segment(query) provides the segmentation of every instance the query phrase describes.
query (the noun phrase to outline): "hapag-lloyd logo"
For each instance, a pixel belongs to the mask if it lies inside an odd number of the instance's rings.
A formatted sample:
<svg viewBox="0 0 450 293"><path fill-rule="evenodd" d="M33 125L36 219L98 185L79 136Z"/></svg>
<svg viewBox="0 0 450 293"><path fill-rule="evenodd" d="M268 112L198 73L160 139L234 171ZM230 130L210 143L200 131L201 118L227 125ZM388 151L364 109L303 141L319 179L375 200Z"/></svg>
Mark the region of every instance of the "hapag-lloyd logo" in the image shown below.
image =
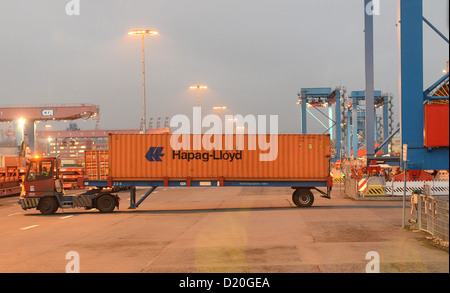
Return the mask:
<svg viewBox="0 0 450 293"><path fill-rule="evenodd" d="M174 159L191 161L194 160L201 160L207 162L210 160L224 160L232 162L235 160L242 160L242 151L233 152L215 151L215 150L210 153L208 152L192 152L172 151L172 158ZM151 162L160 162L163 160L160 158L165 156L164 152L163 154L164 147L150 147L146 155L146 159Z"/></svg>
<svg viewBox="0 0 450 293"><path fill-rule="evenodd" d="M189 117L182 115L177 115L172 118L170 122L170 127L177 128L170 137L170 145L172 149L172 159L177 160L201 160L205 162L212 160L225 160L231 162L243 159L243 150L259 150L259 161L273 161L277 159L278 155L278 115L270 115L269 120L269 130L267 133L267 119L265 115L248 115L244 117L241 115L225 115L225 123L224 125L220 116L216 115L207 115L202 120L201 113L201 107L194 107L192 129ZM164 147L158 146L151 146L146 155L146 159L151 162L160 162L164 156ZM209 128L203 133L202 128Z"/></svg>
<svg viewBox="0 0 450 293"><path fill-rule="evenodd" d="M162 153L164 149L163 147L150 147L150 148L146 155L147 160L151 162L156 161L162 161L161 157L164 157L165 154Z"/></svg>

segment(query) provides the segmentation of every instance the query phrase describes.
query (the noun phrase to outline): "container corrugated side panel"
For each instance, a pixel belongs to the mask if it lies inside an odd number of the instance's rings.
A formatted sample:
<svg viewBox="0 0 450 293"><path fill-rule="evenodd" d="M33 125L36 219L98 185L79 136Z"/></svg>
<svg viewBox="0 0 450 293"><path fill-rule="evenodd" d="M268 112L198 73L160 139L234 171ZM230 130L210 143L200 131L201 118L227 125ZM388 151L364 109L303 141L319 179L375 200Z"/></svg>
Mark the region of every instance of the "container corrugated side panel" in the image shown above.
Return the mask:
<svg viewBox="0 0 450 293"><path fill-rule="evenodd" d="M106 180L109 172L108 170L109 166L109 155L108 150L85 150L85 166L86 174L89 180Z"/></svg>
<svg viewBox="0 0 450 293"><path fill-rule="evenodd" d="M172 180L184 180L189 177L193 180L203 180L224 178L226 180L289 180L312 181L324 180L329 175L330 143L329 135L278 135L278 156L276 160L266 162L258 160L264 151L243 149L241 160L193 160L189 162L173 156L173 151L170 145L170 134L147 135L131 134L112 134L109 139L110 149L110 172L114 180L162 180L165 176ZM151 147L163 148L161 161L148 161L145 156ZM201 150L180 150L184 152L213 153L203 149ZM192 145L196 136L190 135ZM234 150L236 143L236 134L233 138ZM222 143L224 146L225 136L222 136ZM249 136L245 135L245 144ZM216 151L217 156L220 151Z"/></svg>

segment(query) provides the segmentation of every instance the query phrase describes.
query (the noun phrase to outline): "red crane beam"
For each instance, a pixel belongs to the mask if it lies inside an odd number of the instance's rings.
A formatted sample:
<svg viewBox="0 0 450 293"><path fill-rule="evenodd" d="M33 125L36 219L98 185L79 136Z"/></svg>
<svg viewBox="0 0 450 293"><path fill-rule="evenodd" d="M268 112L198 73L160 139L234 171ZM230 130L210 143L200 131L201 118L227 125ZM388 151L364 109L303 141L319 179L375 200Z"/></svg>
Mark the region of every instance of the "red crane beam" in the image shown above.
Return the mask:
<svg viewBox="0 0 450 293"><path fill-rule="evenodd" d="M55 105L33 106L9 106L0 108L0 122L10 122L16 119L22 119L38 121L59 120L75 120L85 118L91 118L95 120L99 120L99 107L91 104L80 104L76 105Z"/></svg>

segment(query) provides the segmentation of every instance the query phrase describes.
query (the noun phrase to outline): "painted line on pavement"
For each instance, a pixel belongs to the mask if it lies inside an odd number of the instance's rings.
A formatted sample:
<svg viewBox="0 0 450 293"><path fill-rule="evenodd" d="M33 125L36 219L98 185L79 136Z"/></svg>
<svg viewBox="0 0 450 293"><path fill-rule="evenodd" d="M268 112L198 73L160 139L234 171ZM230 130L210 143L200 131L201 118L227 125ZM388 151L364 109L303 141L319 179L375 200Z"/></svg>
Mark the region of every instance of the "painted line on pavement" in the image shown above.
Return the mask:
<svg viewBox="0 0 450 293"><path fill-rule="evenodd" d="M73 215L67 215L69 216L60 217L60 219L64 219L69 218L75 216Z"/></svg>
<svg viewBox="0 0 450 293"><path fill-rule="evenodd" d="M8 217L11 216L22 214L23 213L19 212L17 213L9 214Z"/></svg>
<svg viewBox="0 0 450 293"><path fill-rule="evenodd" d="M34 228L40 226L38 225L34 225L26 227L19 229L22 230L26 230Z"/></svg>

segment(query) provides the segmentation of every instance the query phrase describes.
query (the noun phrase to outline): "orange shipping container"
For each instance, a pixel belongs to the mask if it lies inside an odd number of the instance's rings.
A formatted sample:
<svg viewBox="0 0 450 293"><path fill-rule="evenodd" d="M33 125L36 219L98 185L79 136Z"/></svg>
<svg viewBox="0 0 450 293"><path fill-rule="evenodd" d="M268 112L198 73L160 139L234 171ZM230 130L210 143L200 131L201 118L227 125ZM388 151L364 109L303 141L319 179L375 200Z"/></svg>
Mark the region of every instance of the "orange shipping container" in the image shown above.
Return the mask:
<svg viewBox="0 0 450 293"><path fill-rule="evenodd" d="M4 161L4 163L3 163L5 167L19 167L21 165L18 157L3 157Z"/></svg>
<svg viewBox="0 0 450 293"><path fill-rule="evenodd" d="M109 138L110 174L113 180L161 180L165 178L169 180L216 180L220 179L242 181L248 180L285 181L324 181L330 175L330 135L299 135L281 134L272 138L273 145L268 149L262 151L256 142L256 149L249 149L249 140L259 142L256 135L243 135L245 146L242 150L238 149L236 140L239 135L220 135L222 140L221 147L207 151L203 145L199 150L193 150L194 140L205 138L204 135L187 135L190 141L189 147L178 150L171 149L171 134L144 135L136 134L111 134ZM276 158L272 161L261 161L261 155L267 154L276 151ZM225 150L226 143L229 139L232 144L230 150ZM266 142L272 141L267 135Z"/></svg>
<svg viewBox="0 0 450 293"><path fill-rule="evenodd" d="M108 175L109 160L108 155L108 150L85 150L85 164L86 174L89 180L106 180Z"/></svg>

